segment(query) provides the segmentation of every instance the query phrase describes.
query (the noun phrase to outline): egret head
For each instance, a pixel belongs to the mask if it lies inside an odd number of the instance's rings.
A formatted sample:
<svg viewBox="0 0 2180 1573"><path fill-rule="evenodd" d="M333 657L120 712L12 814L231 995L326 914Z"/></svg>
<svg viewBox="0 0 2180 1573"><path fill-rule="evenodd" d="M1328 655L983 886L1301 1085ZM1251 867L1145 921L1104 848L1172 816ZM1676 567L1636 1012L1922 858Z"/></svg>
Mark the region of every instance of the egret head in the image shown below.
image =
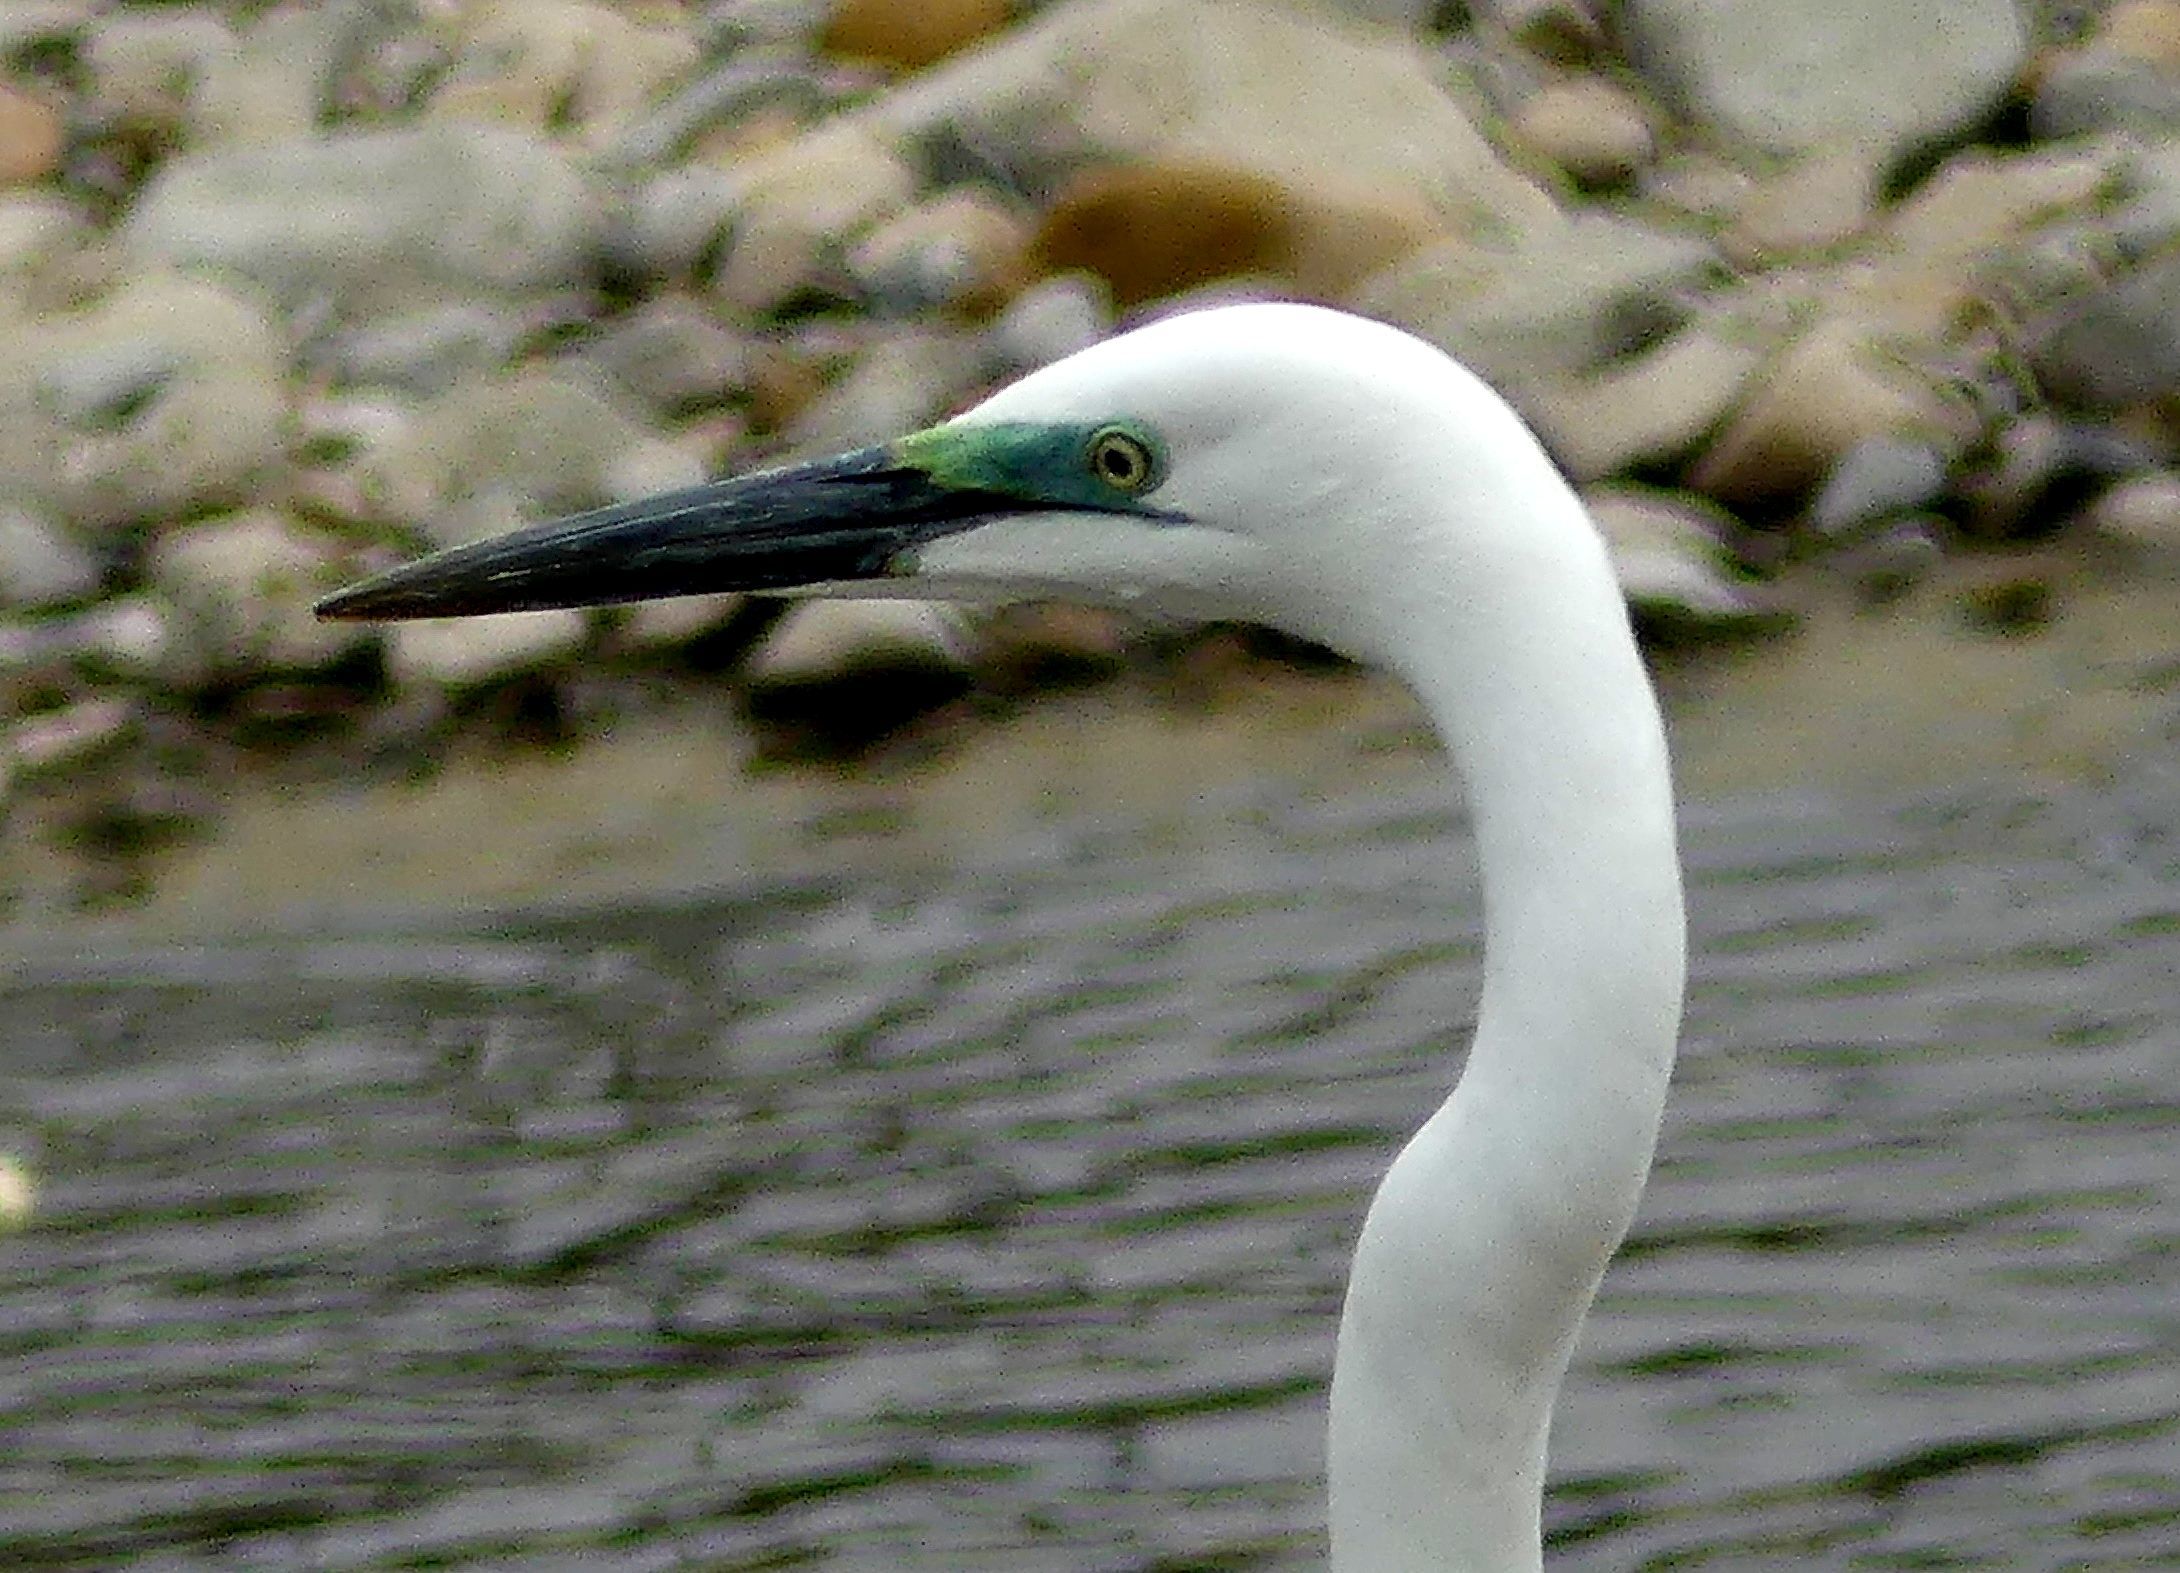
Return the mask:
<svg viewBox="0 0 2180 1573"><path fill-rule="evenodd" d="M1069 597L1175 615L1248 617L1347 645L1339 609L1366 573L1378 584L1399 580L1402 532L1456 491L1486 483L1507 447L1535 456L1534 446L1505 407L1444 355L1397 330L1318 308L1264 303L1175 316L1105 342L1022 379L957 418L879 446L603 509L440 553L340 592L319 606L322 616L377 618L445 616L621 602L703 592L792 590L930 598Z"/></svg>

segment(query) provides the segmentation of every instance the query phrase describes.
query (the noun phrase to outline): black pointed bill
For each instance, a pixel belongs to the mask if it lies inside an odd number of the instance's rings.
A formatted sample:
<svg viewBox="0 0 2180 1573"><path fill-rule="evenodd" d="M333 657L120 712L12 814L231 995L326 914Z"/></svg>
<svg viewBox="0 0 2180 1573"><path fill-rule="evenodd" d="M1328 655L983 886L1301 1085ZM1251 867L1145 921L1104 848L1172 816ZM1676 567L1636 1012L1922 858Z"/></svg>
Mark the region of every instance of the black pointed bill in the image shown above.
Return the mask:
<svg viewBox="0 0 2180 1573"><path fill-rule="evenodd" d="M1025 507L1022 499L943 482L890 447L872 447L834 458L728 479L553 521L438 553L343 589L316 604L320 618L410 619L605 605L700 593L774 590L882 576L900 569L916 545Z"/></svg>

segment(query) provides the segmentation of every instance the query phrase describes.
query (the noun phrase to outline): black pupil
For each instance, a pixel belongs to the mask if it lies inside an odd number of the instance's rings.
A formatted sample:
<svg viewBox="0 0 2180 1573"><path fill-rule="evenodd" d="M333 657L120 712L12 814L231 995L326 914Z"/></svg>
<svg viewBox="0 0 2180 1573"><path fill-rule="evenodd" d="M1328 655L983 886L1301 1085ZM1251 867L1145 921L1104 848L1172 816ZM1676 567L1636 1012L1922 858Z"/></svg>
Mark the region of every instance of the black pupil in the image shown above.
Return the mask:
<svg viewBox="0 0 2180 1573"><path fill-rule="evenodd" d="M1116 440L1102 444L1100 452L1100 462L1104 472L1110 479L1121 482L1133 482L1141 472L1137 457L1127 444Z"/></svg>

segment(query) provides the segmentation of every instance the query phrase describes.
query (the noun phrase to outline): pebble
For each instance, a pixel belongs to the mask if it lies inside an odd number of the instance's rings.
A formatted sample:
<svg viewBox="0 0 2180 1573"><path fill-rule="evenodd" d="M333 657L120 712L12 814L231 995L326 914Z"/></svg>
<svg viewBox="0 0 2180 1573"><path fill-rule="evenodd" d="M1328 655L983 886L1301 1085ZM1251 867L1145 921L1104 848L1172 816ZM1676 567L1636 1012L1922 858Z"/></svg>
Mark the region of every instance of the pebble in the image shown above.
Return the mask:
<svg viewBox="0 0 2180 1573"><path fill-rule="evenodd" d="M368 625L320 621L309 613L312 602L341 583L348 563L336 544L269 509L256 509L164 532L151 548L146 569L151 586L177 608L197 649L188 655L189 670L233 674L305 672L328 667L376 636Z"/></svg>
<svg viewBox="0 0 2180 1573"><path fill-rule="evenodd" d="M2180 472L2160 470L2125 479L2107 490L2092 507L2089 519L2100 532L2138 545L2168 551L2180 548Z"/></svg>
<svg viewBox="0 0 2180 1573"><path fill-rule="evenodd" d="M652 8L634 15L585 0L500 0L462 9L457 22L461 37L452 66L433 92L425 114L433 120L519 127L593 147L608 146L639 118L658 94L694 69L702 56L699 45L674 8Z"/></svg>
<svg viewBox="0 0 2180 1573"><path fill-rule="evenodd" d="M1627 0L1614 14L1636 68L1695 118L1740 141L1785 155L1852 138L1873 149L1886 164L1909 150L1965 130L1997 107L2020 73L2031 45L2024 18L2013 0L1951 0L1941 7L1860 5L1851 8L1720 4L1714 0Z"/></svg>
<svg viewBox="0 0 2180 1573"><path fill-rule="evenodd" d="M226 19L208 8L188 6L108 12L99 18L84 41L81 56L88 71L91 101L100 115L146 127L178 129L208 61L236 51L237 37Z"/></svg>
<svg viewBox="0 0 2180 1573"><path fill-rule="evenodd" d="M712 283L722 300L738 310L760 314L776 311L797 296L828 287L827 272L862 233L912 200L917 182L913 168L889 138L858 120L835 121L770 153L749 160L735 170L730 241Z"/></svg>
<svg viewBox="0 0 2180 1573"><path fill-rule="evenodd" d="M0 187L29 184L47 179L58 171L65 145L65 131L61 109L44 96L0 80Z"/></svg>
<svg viewBox="0 0 2180 1573"><path fill-rule="evenodd" d="M1529 392L1527 410L1556 459L1579 481L1597 480L1634 467L1667 464L1681 460L1734 409L1765 358L1760 339L1725 322L1694 321L1643 354L1617 361L1595 376L1554 381Z"/></svg>
<svg viewBox="0 0 2180 1573"><path fill-rule="evenodd" d="M1865 148L1853 146L1818 150L1757 185L1742 201L1720 242L1727 256L1744 267L1760 267L1782 258L1836 247L1854 238L1871 223L1876 213L1880 171Z"/></svg>
<svg viewBox="0 0 2180 1573"><path fill-rule="evenodd" d="M42 193L0 194L0 276L37 267L57 253L80 243L86 227L83 215L64 197Z"/></svg>
<svg viewBox="0 0 2180 1573"><path fill-rule="evenodd" d="M568 155L544 142L497 127L440 125L340 133L271 145L193 149L165 162L135 203L120 233L129 254L139 260L238 273L292 305L330 298L344 314L360 317L377 310L413 310L425 301L539 291L587 282L601 223L600 202Z"/></svg>
<svg viewBox="0 0 2180 1573"><path fill-rule="evenodd" d="M1851 322L1833 320L1808 331L1754 378L1754 389L1689 472L1692 486L1705 495L1743 505L1774 505L1818 485L1856 444L1870 437L1915 433L1948 452L1972 436L1972 412L1936 385L1899 365L1873 333Z"/></svg>
<svg viewBox="0 0 2180 1573"><path fill-rule="evenodd" d="M507 364L526 330L521 317L505 308L474 302L451 302L444 305L374 317L339 333L317 357L337 384L368 384L425 394L440 393L468 375L494 371Z"/></svg>
<svg viewBox="0 0 2180 1573"><path fill-rule="evenodd" d="M41 500L65 520L87 529L169 517L234 498L267 470L282 451L287 413L281 348L261 304L207 281L155 272L135 277L85 311L52 319L18 340L13 355L0 359L0 487L25 500Z"/></svg>
<svg viewBox="0 0 2180 1573"><path fill-rule="evenodd" d="M465 379L423 407L385 441L358 455L355 475L382 518L415 523L439 535L438 544L455 544L444 536L444 518L461 499L500 490L526 498L540 514L572 513L607 501L609 471L622 456L651 438L606 379L576 364L564 362Z"/></svg>
<svg viewBox="0 0 2180 1573"><path fill-rule="evenodd" d="M1936 501L1945 489L1947 458L1930 442L1887 434L1859 440L1842 455L1826 477L1810 509L1807 522L1819 536L1835 540L1895 515L1923 510Z"/></svg>
<svg viewBox="0 0 2180 1573"><path fill-rule="evenodd" d="M384 632L388 673L400 688L439 687L458 691L506 681L575 654L588 637L586 615L574 610L550 610L465 619L430 619L395 623Z"/></svg>
<svg viewBox="0 0 2180 1573"><path fill-rule="evenodd" d="M813 455L841 451L892 438L930 423L958 403L975 383L982 367L977 344L966 336L914 330L873 343L848 373L797 414L786 430L789 446L796 454Z"/></svg>
<svg viewBox="0 0 2180 1573"><path fill-rule="evenodd" d="M74 770L108 753L131 735L139 724L136 706L119 696L83 700L22 717L6 732L6 746L17 777L28 780Z"/></svg>
<svg viewBox="0 0 2180 1573"><path fill-rule="evenodd" d="M1835 560L1867 602L1882 603L1901 597L1921 581L1940 560L1948 528L1944 520L1929 514L1909 514L1892 518L1874 534L1848 548Z"/></svg>
<svg viewBox="0 0 2180 1573"><path fill-rule="evenodd" d="M1018 372L1049 364L1102 339L1111 329L1113 317L1111 302L1102 281L1092 273L1074 272L1048 276L1020 292L996 317L989 332L993 354L1007 372Z"/></svg>
<svg viewBox="0 0 2180 1573"><path fill-rule="evenodd" d="M796 605L759 647L744 670L752 689L792 687L828 682L854 672L909 668L965 673L969 662L964 614L957 608L930 601L876 600L814 600Z"/></svg>
<svg viewBox="0 0 2180 1573"><path fill-rule="evenodd" d="M2180 393L2180 256L2166 254L2145 263L2096 293L2057 306L2027 328L2031 363L2053 398L2078 409L2108 412Z"/></svg>
<svg viewBox="0 0 2180 1573"><path fill-rule="evenodd" d="M1746 592L1725 570L1722 537L1723 519L1714 506L1698 498L1616 486L1586 493L1583 500L1608 546L1623 594L1639 609L1668 613L1695 625L1743 625L1760 614Z"/></svg>
<svg viewBox="0 0 2180 1573"><path fill-rule="evenodd" d="M11 1152L0 1152L0 1233L20 1229L29 1223L36 1209L37 1183L35 1173L24 1159Z"/></svg>
<svg viewBox="0 0 2180 1573"><path fill-rule="evenodd" d="M96 558L52 520L19 505L0 501L0 605L15 609L42 609L85 600L98 591L104 575Z"/></svg>
<svg viewBox="0 0 2180 1573"><path fill-rule="evenodd" d="M2069 423L2044 412L2033 412L2011 421L1997 436L1987 460L1962 480L1959 490L1965 524L1980 536L2003 537L2044 533L2096 491L2118 478L2152 468L2154 456L2141 446L2105 429Z"/></svg>
<svg viewBox="0 0 2180 1573"><path fill-rule="evenodd" d="M635 167L658 164L682 153L707 130L735 126L762 110L783 110L800 122L813 121L828 105L828 95L800 53L787 47L766 50L744 49L674 91L625 128L608 152L611 163Z"/></svg>
<svg viewBox="0 0 2180 1573"><path fill-rule="evenodd" d="M1509 130L1527 148L1565 170L1576 182L1589 187L1614 187L1630 180L1655 157L1656 145L1648 113L1631 92L1601 77L1575 77L1548 84L1524 100L1510 120Z"/></svg>
<svg viewBox="0 0 2180 1573"><path fill-rule="evenodd" d="M873 306L885 315L910 316L933 310L967 313L990 312L1018 292L1027 278L1030 225L1016 209L983 188L959 188L923 202L880 224L849 253L848 270Z"/></svg>
<svg viewBox="0 0 2180 1573"><path fill-rule="evenodd" d="M716 403L747 387L751 374L752 349L747 338L725 326L700 303L681 294L659 296L599 330L580 350L580 356L603 369L626 390L658 414L669 415Z"/></svg>
<svg viewBox="0 0 2180 1573"><path fill-rule="evenodd" d="M1687 294L1715 269L1716 257L1707 241L1628 217L1594 211L1576 215L1563 226L1538 229L1508 249L1487 249L1459 240L1439 241L1379 275L1356 293L1359 308L1438 342L1503 391L1521 392L1548 374L1592 371L1666 336L1688 314Z"/></svg>

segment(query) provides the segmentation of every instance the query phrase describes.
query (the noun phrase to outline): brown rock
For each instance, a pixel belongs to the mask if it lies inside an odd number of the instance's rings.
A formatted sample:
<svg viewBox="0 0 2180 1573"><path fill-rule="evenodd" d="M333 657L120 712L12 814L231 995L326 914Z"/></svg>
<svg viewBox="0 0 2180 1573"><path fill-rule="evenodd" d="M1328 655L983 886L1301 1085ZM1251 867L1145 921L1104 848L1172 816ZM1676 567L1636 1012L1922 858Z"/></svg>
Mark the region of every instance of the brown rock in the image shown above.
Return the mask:
<svg viewBox="0 0 2180 1573"><path fill-rule="evenodd" d="M1105 278L1123 307L1227 278L1270 275L1311 296L1336 300L1369 274L1417 249L1438 231L1429 211L1419 202L1340 191L1321 184L1303 189L1242 168L1206 162L1172 161L1094 170L1072 181L1053 204L1035 240L1034 255L1043 271L1087 270Z"/></svg>
<svg viewBox="0 0 2180 1573"><path fill-rule="evenodd" d="M835 57L867 61L902 70L921 70L1001 29L1012 17L1012 0L836 0L823 32L821 48Z"/></svg>
<svg viewBox="0 0 2180 1573"><path fill-rule="evenodd" d="M59 109L44 98L6 84L0 84L0 186L31 183L51 177L59 168L65 143L63 118Z"/></svg>

